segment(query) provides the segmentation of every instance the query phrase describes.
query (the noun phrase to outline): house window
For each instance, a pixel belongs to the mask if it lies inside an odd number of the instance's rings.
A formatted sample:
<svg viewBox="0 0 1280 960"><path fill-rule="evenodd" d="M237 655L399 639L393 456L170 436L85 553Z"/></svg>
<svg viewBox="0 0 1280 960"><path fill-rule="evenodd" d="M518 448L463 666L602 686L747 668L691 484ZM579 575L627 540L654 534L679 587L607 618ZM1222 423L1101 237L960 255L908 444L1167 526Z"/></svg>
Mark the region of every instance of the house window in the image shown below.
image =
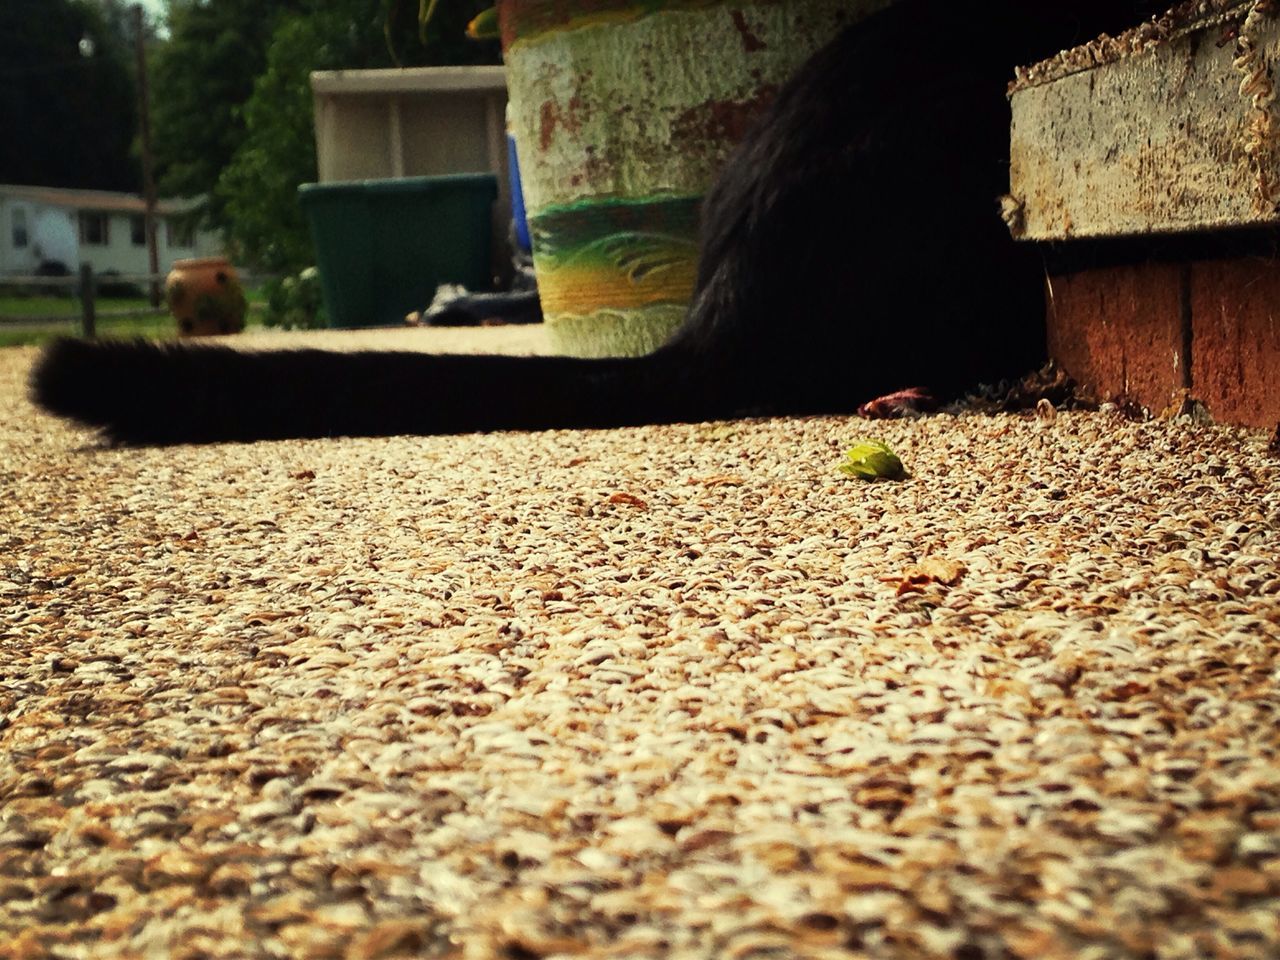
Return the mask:
<svg viewBox="0 0 1280 960"><path fill-rule="evenodd" d="M106 246L109 241L109 218L105 213L81 212L79 217L80 235L81 244L94 246Z"/></svg>
<svg viewBox="0 0 1280 960"><path fill-rule="evenodd" d="M131 217L131 242L133 246L145 246L147 241L146 236L146 220L145 216L135 215Z"/></svg>
<svg viewBox="0 0 1280 960"><path fill-rule="evenodd" d="M194 224L188 220L170 219L166 221L168 247L177 249L194 247Z"/></svg>
<svg viewBox="0 0 1280 960"><path fill-rule="evenodd" d="M11 215L12 245L15 249L21 249L27 247L29 240L27 221L27 211L22 208L14 208Z"/></svg>

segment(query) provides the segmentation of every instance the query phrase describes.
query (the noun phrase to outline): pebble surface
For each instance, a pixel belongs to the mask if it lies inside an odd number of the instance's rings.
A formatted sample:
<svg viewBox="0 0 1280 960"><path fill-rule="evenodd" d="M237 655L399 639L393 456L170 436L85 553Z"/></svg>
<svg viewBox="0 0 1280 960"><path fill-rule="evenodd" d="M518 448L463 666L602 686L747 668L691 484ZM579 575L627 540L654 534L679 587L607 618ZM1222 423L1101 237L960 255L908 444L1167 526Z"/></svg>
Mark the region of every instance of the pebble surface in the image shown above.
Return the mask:
<svg viewBox="0 0 1280 960"><path fill-rule="evenodd" d="M33 350L10 347L0 358L0 958L438 957L933 958L940 960L1229 960L1280 957L1280 466L1262 434L1177 419L1134 423L1110 411L940 415L890 423L831 416L580 432L290 442L146 450L107 449L29 406L23 392ZM865 438L887 441L910 473L899 482L860 482L838 472L843 450ZM480 348L541 349L528 332L478 331Z"/></svg>

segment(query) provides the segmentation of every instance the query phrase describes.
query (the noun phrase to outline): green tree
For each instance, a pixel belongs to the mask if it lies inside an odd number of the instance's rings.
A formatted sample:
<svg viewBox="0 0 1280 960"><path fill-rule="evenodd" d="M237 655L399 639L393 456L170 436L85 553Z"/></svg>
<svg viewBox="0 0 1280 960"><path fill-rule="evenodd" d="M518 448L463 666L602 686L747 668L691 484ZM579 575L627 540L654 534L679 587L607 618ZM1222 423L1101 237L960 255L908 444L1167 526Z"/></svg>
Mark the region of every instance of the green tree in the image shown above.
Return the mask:
<svg viewBox="0 0 1280 960"><path fill-rule="evenodd" d="M334 47L347 45L347 20L335 14L287 17L279 26L268 53L267 70L259 77L242 112L245 136L219 177L215 189L217 207L225 214L229 237L237 257L268 271L295 271L313 260L296 194L298 184L315 179L316 169L309 72L345 60Z"/></svg>
<svg viewBox="0 0 1280 960"><path fill-rule="evenodd" d="M404 24L405 29L391 31L396 57L407 64L447 64L497 62L497 45L472 43L464 37L465 22L487 4L483 0L450 3L424 46L417 37L416 0L393 0L405 7L396 21L388 21L388 0L307 0L304 10L280 17L266 54L267 63L241 113L245 135L215 187L216 206L224 216L235 256L266 271L292 272L315 261L309 235L297 198L298 185L317 179L310 73L315 70L389 67L393 60L383 25L389 22Z"/></svg>
<svg viewBox="0 0 1280 960"><path fill-rule="evenodd" d="M50 186L81 187L136 191L139 187L138 165L133 154L136 125L135 90L130 69L130 54L116 33L109 28L97 4L84 0L3 0L0 4L0 182Z"/></svg>
<svg viewBox="0 0 1280 960"><path fill-rule="evenodd" d="M172 0L169 11L169 39L156 49L151 68L151 108L154 150L160 192L165 195L212 197L207 216L214 225L225 227L227 218L216 197L211 196L218 177L245 138L243 107L253 90L255 80L265 69L267 47L281 17L302 7L299 0Z"/></svg>

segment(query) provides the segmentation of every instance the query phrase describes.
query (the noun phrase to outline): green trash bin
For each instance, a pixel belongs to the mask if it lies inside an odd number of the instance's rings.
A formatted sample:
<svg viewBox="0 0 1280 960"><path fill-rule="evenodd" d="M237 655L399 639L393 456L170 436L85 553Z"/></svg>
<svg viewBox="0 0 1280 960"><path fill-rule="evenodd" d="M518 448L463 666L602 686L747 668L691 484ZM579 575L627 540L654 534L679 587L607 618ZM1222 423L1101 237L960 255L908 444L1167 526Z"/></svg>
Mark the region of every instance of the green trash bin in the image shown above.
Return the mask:
<svg viewBox="0 0 1280 960"><path fill-rule="evenodd" d="M461 174L455 175L305 184L299 187L299 200L308 219L315 248L323 295L331 327L401 325L409 312L423 309L432 301L439 283L455 283L483 291L491 287L491 206L497 196L497 180L494 174Z"/></svg>

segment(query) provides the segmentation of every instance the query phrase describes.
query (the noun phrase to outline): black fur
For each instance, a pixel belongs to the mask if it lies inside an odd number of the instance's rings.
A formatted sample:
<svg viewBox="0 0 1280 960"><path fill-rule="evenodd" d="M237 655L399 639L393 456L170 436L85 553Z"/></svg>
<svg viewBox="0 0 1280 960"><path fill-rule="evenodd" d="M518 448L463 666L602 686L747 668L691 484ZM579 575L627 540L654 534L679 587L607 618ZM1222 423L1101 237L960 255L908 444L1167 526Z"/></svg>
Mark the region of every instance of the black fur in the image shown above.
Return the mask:
<svg viewBox="0 0 1280 960"><path fill-rule="evenodd" d="M31 375L33 396L46 410L99 428L108 440L141 444L562 427L598 427L767 413L849 412L871 397L916 383L945 396L983 380L1024 372L1043 359L1042 268L1034 249L1013 243L998 214L997 197L1006 191L1009 113L1004 90L1014 67L1135 21L1136 6L1119 0L902 0L846 31L801 70L729 163L705 202L699 282L687 319L669 344L649 357L613 360L440 356L408 353L238 352L226 348L60 340L49 347Z"/></svg>

